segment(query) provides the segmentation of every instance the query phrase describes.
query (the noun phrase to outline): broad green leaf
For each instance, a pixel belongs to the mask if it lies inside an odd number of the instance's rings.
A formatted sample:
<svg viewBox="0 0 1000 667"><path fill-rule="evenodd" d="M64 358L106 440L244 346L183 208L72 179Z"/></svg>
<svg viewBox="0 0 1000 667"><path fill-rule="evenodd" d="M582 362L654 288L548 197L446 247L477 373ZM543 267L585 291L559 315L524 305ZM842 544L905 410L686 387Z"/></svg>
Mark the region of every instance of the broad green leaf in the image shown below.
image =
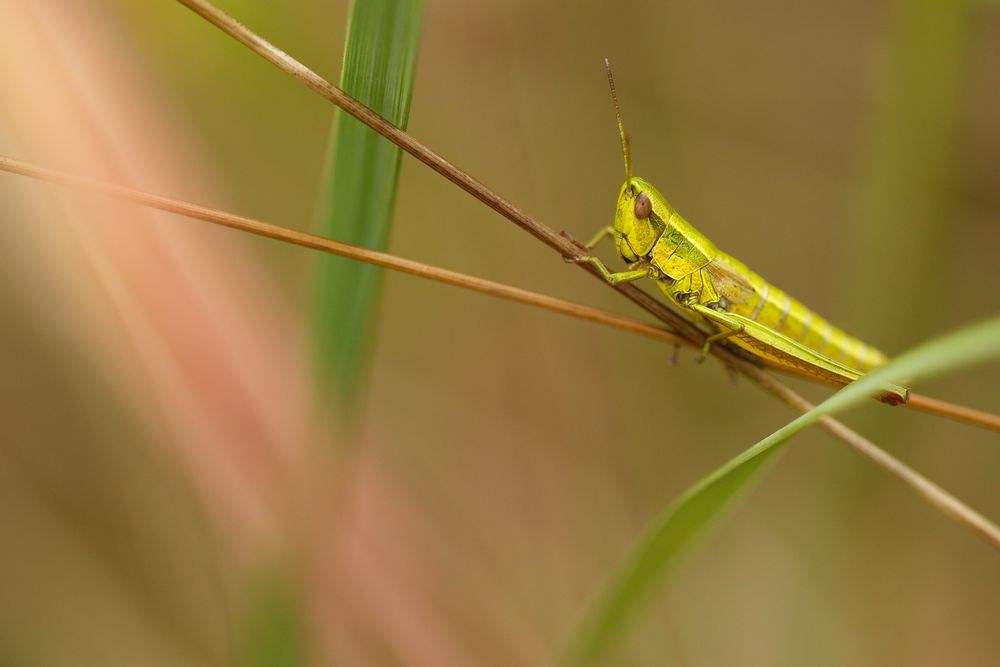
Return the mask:
<svg viewBox="0 0 1000 667"><path fill-rule="evenodd" d="M593 664L603 659L621 642L629 620L674 565L683 551L755 477L767 461L771 460L791 437L821 419L868 400L889 382L911 383L920 379L1000 357L1000 316L966 327L916 347L844 388L816 407L743 452L700 481L668 506L655 520L572 638L568 655L570 664Z"/></svg>
<svg viewBox="0 0 1000 667"><path fill-rule="evenodd" d="M382 275L380 268L326 255L318 260L314 289L312 340L316 377L324 400L331 398L343 416L350 417L363 394L365 374L371 354ZM349 115L337 109L328 154L319 228L319 234L370 248L385 250L394 208L401 154L400 150ZM348 31L340 87L394 124L405 129L409 112L418 46L422 8L420 0L356 0L351 3Z"/></svg>

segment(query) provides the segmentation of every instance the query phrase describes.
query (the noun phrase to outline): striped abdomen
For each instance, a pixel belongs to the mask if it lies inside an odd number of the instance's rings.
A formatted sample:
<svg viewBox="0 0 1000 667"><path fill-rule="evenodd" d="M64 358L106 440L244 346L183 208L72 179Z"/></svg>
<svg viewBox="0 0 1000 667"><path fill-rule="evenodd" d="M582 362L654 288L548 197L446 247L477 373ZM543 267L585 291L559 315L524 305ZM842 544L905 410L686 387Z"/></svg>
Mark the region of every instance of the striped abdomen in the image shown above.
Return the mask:
<svg viewBox="0 0 1000 667"><path fill-rule="evenodd" d="M743 263L720 251L708 267L703 268L727 302L726 311L744 316L786 336L825 356L861 372L865 372L885 362L886 356L878 350L847 334L747 268Z"/></svg>

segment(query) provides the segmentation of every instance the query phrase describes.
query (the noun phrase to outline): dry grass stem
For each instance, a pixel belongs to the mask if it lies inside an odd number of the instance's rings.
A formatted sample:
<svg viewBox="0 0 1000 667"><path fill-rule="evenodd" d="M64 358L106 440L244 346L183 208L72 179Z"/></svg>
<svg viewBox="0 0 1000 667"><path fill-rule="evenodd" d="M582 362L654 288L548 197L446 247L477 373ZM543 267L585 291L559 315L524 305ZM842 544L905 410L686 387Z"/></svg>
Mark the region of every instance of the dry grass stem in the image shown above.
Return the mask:
<svg viewBox="0 0 1000 667"><path fill-rule="evenodd" d="M507 300L528 305L679 345L691 345L690 341L664 329L588 306L408 259L212 208L148 193L118 185L81 177L0 156L0 170L97 193L118 199L307 248L360 261Z"/></svg>

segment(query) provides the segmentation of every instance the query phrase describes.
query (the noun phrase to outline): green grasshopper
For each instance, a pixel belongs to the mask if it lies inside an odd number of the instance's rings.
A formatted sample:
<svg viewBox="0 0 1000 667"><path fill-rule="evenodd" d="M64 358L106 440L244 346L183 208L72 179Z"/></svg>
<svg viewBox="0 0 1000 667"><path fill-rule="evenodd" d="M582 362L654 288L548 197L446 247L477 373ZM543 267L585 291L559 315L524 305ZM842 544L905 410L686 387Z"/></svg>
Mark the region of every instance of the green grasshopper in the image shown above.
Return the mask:
<svg viewBox="0 0 1000 667"><path fill-rule="evenodd" d="M630 265L627 271L611 272L598 257L588 255L573 261L590 263L612 284L650 278L663 291L682 316L695 323L709 323L717 332L707 338L702 351L703 360L714 343L728 340L757 357L777 366L818 378L843 383L851 382L888 359L882 352L839 329L717 247L676 212L650 183L632 174L628 140L624 130L610 65L605 61L617 117L627 177L619 193L613 226L604 227L586 246L592 250L604 237L613 236L619 255ZM884 388L880 399L891 404L905 403L910 390L900 385L890 385Z"/></svg>

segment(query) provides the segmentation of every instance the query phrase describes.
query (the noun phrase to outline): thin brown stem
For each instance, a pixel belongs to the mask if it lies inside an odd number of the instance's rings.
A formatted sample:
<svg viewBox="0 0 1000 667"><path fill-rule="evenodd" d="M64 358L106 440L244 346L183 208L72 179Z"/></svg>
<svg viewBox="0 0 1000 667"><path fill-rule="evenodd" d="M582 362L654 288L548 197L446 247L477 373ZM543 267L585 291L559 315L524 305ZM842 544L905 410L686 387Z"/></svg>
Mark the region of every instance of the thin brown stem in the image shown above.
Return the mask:
<svg viewBox="0 0 1000 667"><path fill-rule="evenodd" d="M115 198L281 241L345 257L470 290L502 299L533 306L677 345L695 347L695 343L666 329L588 306L450 270L407 259L234 214L109 183L76 176L29 163L0 156L0 170L98 193ZM979 427L1000 431L1000 416L945 402L911 392L907 407ZM841 386L836 383L774 365L772 369L832 386Z"/></svg>
<svg viewBox="0 0 1000 667"><path fill-rule="evenodd" d="M905 405L909 408L933 415L947 418L951 420L992 430L1000 431L1000 416L961 405L947 402L927 396L911 392L909 399Z"/></svg>
<svg viewBox="0 0 1000 667"><path fill-rule="evenodd" d="M534 306L562 314L676 344L691 345L689 341L665 329L584 305L412 260L246 217L105 182L85 178L0 156L0 170L22 175L57 184L75 187L160 210L231 228L256 235L348 258L474 291L506 300Z"/></svg>
<svg viewBox="0 0 1000 667"><path fill-rule="evenodd" d="M929 503L947 516L970 528L994 547L1000 548L1000 528L989 520L933 482L883 450L867 439L834 420L824 425L828 418L821 420L822 427L868 460L906 484Z"/></svg>
<svg viewBox="0 0 1000 667"><path fill-rule="evenodd" d="M1000 528L982 515L930 480L880 448L872 442L833 418L823 416L818 423L819 427L876 465L903 482L931 505L949 517L970 528L994 547L1000 549ZM759 382L763 384L770 382L775 385L773 393L782 396L783 400L794 409L805 412L813 408L812 404L786 388L764 372L760 372Z"/></svg>
<svg viewBox="0 0 1000 667"><path fill-rule="evenodd" d="M577 243L535 220L481 182L449 162L420 142L344 92L210 3L203 0L177 0L250 49L321 96L353 116L418 160L538 239L554 250L565 259L578 259L585 254L585 249ZM619 284L614 288L662 321L693 343L700 346L704 340L705 333L632 284ZM727 363L736 358L735 354L720 346L714 346L715 355ZM606 284L597 269L586 263L580 263L580 267Z"/></svg>
<svg viewBox="0 0 1000 667"><path fill-rule="evenodd" d="M454 165L408 134L324 79L312 70L205 0L177 0L277 67L353 116L488 206L527 231L566 258L577 259L583 254L583 248L563 235L536 221L485 185ZM691 345L700 346L705 337L705 333L632 284L618 284L614 288L681 334ZM964 422L1000 429L1000 418L967 408L952 410L943 402L918 396L911 398L913 408L933 414L952 417ZM737 352L720 345L713 347L713 352L726 364L741 370L755 366ZM601 280L599 273L589 264L577 264Z"/></svg>
<svg viewBox="0 0 1000 667"><path fill-rule="evenodd" d="M247 28L238 21L205 0L177 0L280 69L353 116L450 181L547 245L565 259L578 259L585 254L585 248L532 218L494 191L370 109L327 81L310 69ZM700 347L707 334L634 285L621 282L614 288L692 343ZM711 352L725 364L738 370L747 370L757 366L738 352L717 344ZM588 263L577 263L602 283L607 284L596 268Z"/></svg>
<svg viewBox="0 0 1000 667"><path fill-rule="evenodd" d="M1000 431L1000 416L965 406L941 400L911 391L907 402L899 406L906 408L989 430ZM829 386L841 387L846 385L824 378L818 378L802 370L776 365L765 361L770 369L789 375Z"/></svg>

